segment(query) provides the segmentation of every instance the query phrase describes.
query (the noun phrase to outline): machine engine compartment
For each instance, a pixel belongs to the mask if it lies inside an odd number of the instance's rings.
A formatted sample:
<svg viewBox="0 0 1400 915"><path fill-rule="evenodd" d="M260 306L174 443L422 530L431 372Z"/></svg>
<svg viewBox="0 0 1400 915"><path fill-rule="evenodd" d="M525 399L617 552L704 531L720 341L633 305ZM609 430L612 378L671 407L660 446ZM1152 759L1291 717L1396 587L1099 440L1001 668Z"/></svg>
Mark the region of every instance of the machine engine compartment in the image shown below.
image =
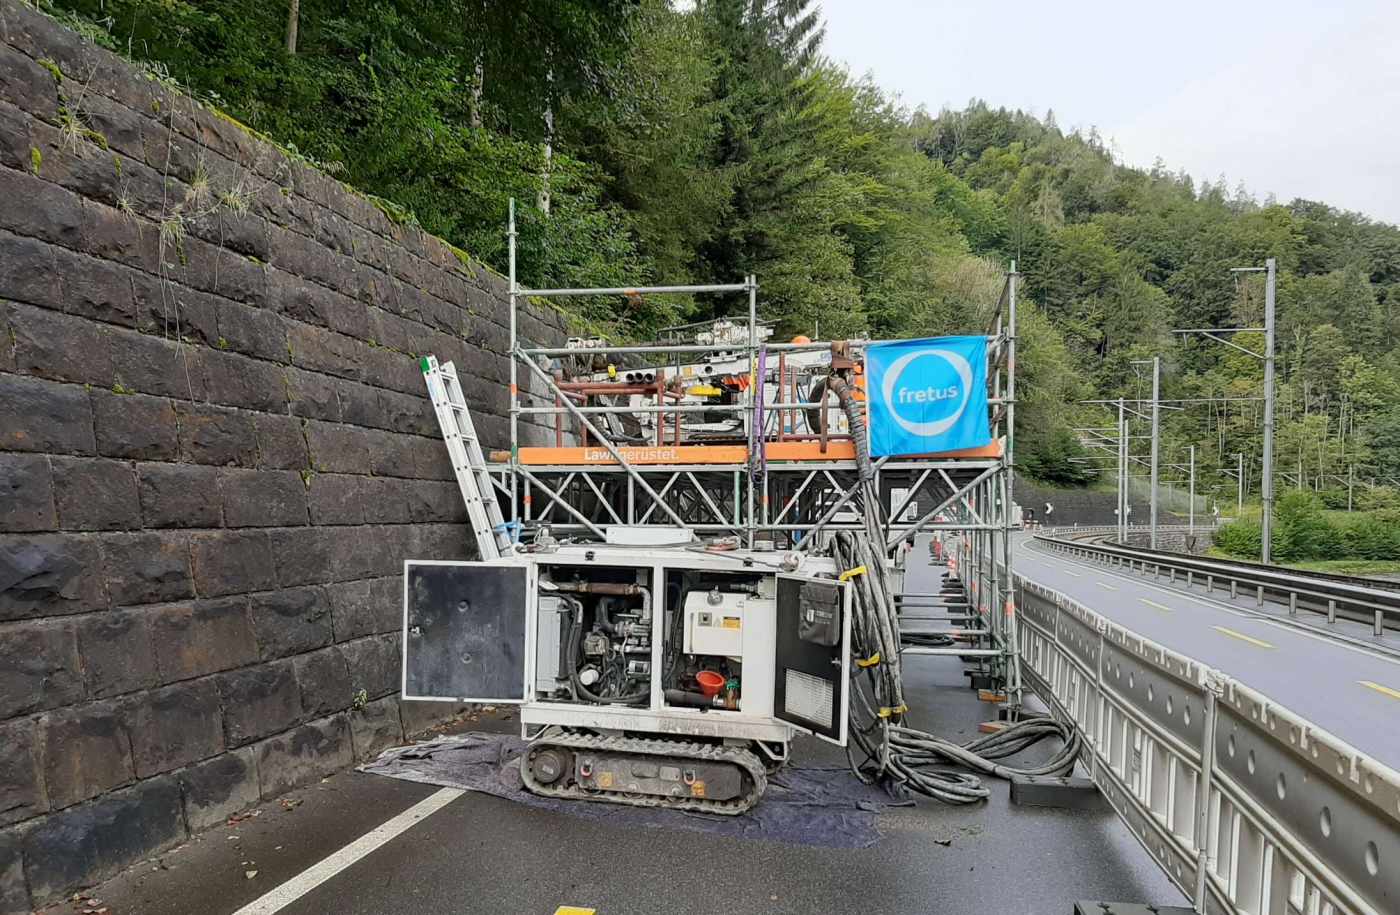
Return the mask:
<svg viewBox="0 0 1400 915"><path fill-rule="evenodd" d="M683 569L665 570L661 589L654 588L654 570L648 567L560 564L540 564L538 583L538 632L535 689L539 701L660 708L675 707L770 714L743 700L747 668L761 680L771 681L776 586L772 575Z"/></svg>

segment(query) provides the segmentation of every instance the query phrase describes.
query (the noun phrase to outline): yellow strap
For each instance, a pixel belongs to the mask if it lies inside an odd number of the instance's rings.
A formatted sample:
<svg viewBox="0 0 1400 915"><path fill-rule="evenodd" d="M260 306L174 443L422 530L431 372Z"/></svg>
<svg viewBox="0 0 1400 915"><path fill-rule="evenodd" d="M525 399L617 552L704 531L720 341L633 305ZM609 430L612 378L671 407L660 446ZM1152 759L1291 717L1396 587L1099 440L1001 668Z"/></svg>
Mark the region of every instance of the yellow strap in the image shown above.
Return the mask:
<svg viewBox="0 0 1400 915"><path fill-rule="evenodd" d="M867 570L865 566L861 565L852 569L847 570L839 574L838 581L844 582L859 575L866 574Z"/></svg>
<svg viewBox="0 0 1400 915"><path fill-rule="evenodd" d="M879 711L879 718L888 718L894 715L898 715L908 711L907 703L897 707L882 707Z"/></svg>
<svg viewBox="0 0 1400 915"><path fill-rule="evenodd" d="M870 657L863 659L858 659L856 662L857 666L863 668L868 668L880 663L881 659L880 653L876 652Z"/></svg>

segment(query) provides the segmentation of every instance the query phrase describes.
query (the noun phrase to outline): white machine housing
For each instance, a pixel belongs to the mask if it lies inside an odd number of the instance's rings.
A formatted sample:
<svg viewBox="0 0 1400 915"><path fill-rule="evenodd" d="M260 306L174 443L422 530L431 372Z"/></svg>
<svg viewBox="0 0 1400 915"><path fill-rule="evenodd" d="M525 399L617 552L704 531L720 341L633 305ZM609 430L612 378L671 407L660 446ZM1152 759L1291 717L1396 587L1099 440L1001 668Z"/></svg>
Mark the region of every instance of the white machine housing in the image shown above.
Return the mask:
<svg viewBox="0 0 1400 915"><path fill-rule="evenodd" d="M408 699L519 705L523 737L530 739L547 726L759 742L771 756L785 756L788 742L800 731L844 746L847 738L851 587L837 580L833 562L823 557L797 557L794 571L782 571L782 554L589 544L560 546L555 552L522 554L487 562L409 560L404 563L403 697ZM552 695L561 678L561 602L540 579L570 575L573 566L583 574L602 568L622 571L657 598L651 618L649 699L634 706L561 700ZM674 611L685 614L683 654L734 658L742 667L742 689L737 709L688 707L668 704L662 679L668 624ZM799 639L803 587L834 593L839 634L834 645L822 645ZM756 594L712 589L687 593L679 607L663 607L668 582L684 571L759 581Z"/></svg>

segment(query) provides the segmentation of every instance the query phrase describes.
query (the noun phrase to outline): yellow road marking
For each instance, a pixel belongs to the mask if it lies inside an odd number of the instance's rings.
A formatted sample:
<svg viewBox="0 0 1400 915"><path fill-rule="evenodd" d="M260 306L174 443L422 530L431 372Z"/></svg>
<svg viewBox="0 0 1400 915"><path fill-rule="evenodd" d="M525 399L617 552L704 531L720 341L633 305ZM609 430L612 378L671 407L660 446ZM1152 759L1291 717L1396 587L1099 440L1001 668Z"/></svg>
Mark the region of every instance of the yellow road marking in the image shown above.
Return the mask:
<svg viewBox="0 0 1400 915"><path fill-rule="evenodd" d="M1371 681L1363 680L1358 682L1362 685L1373 690L1380 692L1394 699L1400 700L1400 691Z"/></svg>
<svg viewBox="0 0 1400 915"><path fill-rule="evenodd" d="M1264 649L1272 649L1276 647L1269 643L1223 626L1213 626L1212 628L1221 633Z"/></svg>
<svg viewBox="0 0 1400 915"><path fill-rule="evenodd" d="M556 909L555 915L595 915L596 910L592 908L585 908L573 906L561 906Z"/></svg>
<svg viewBox="0 0 1400 915"><path fill-rule="evenodd" d="M1140 601L1146 605L1160 611L1169 613L1173 612L1172 608L1166 606L1162 604L1146 598L1140 598Z"/></svg>
<svg viewBox="0 0 1400 915"><path fill-rule="evenodd" d="M1094 582L1101 587L1107 590L1114 591L1118 590L1115 586L1107 584L1101 581Z"/></svg>

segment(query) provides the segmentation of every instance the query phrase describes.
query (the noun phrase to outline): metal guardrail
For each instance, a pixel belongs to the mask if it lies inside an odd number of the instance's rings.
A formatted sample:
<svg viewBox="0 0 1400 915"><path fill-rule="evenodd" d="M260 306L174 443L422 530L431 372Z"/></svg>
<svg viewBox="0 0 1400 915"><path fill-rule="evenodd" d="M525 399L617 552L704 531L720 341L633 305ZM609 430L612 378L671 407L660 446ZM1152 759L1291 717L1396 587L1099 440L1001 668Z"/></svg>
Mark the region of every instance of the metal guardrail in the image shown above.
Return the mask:
<svg viewBox="0 0 1400 915"><path fill-rule="evenodd" d="M1393 915L1400 910L1400 774L1233 678L1133 633L1066 595L1016 575L1015 579L1024 680L1046 703L1054 717L1082 732L1090 776L1122 819L1199 912L1226 915Z"/></svg>
<svg viewBox="0 0 1400 915"><path fill-rule="evenodd" d="M1375 635L1380 636L1385 628L1400 629L1400 592L1256 563L1243 563L1115 544L1094 543L1065 539L1067 533L1093 534L1098 529L1077 529L1036 535L1038 541L1056 550L1161 578L1165 575L1171 584L1179 579L1189 588L1202 584L1208 594L1221 588L1228 589L1231 598L1238 597L1241 589L1254 594L1258 606L1271 597L1287 605L1290 614L1296 614L1300 607L1327 614L1329 623L1340 617L1370 624Z"/></svg>

